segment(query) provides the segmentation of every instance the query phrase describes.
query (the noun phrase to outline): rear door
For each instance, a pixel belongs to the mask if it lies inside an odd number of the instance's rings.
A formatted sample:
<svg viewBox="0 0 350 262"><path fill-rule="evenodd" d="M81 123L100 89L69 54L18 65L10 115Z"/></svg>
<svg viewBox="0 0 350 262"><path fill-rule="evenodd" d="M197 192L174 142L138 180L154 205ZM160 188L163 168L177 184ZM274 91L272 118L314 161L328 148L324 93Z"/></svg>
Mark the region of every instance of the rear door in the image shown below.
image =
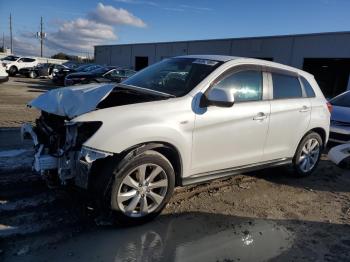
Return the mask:
<svg viewBox="0 0 350 262"><path fill-rule="evenodd" d="M264 149L264 155L263 159L266 161L289 157L293 157L297 146L301 139L307 131L310 122L311 112L311 105L310 101L301 85L298 75L293 73L277 71L279 72L269 72L269 78L271 101L270 99L271 110L268 135Z"/></svg>

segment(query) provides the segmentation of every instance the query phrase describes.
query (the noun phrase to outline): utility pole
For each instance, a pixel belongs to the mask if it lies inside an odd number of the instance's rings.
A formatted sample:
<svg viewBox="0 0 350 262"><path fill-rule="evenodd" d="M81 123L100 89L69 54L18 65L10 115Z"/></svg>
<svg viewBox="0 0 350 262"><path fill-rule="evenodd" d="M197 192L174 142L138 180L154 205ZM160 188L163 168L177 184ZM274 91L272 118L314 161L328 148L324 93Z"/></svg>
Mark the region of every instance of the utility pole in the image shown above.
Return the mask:
<svg viewBox="0 0 350 262"><path fill-rule="evenodd" d="M40 27L40 32L37 32L37 36L40 40L40 56L43 57L43 41L46 36L46 34L47 33L43 32L43 19L41 16Z"/></svg>
<svg viewBox="0 0 350 262"><path fill-rule="evenodd" d="M10 12L10 46L11 54L13 54L13 46L12 31L12 15Z"/></svg>
<svg viewBox="0 0 350 262"><path fill-rule="evenodd" d="M3 33L3 40L2 38L3 45L2 43L3 48L3 52L5 52L5 40L4 31Z"/></svg>
<svg viewBox="0 0 350 262"><path fill-rule="evenodd" d="M40 30L40 51L41 49L40 53L40 56L43 57L43 19L41 15Z"/></svg>

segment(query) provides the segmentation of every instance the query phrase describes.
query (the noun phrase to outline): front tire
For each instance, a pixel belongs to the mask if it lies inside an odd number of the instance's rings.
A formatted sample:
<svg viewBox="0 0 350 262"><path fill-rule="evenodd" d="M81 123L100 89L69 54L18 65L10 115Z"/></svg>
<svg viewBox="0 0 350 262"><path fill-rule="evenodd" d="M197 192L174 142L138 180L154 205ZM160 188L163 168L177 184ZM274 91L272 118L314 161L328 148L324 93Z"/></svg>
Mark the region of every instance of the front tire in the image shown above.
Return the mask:
<svg viewBox="0 0 350 262"><path fill-rule="evenodd" d="M18 70L16 66L11 66L9 70L9 75L11 76L15 76L17 74Z"/></svg>
<svg viewBox="0 0 350 262"><path fill-rule="evenodd" d="M301 177L305 177L311 175L317 167L318 163L319 163L323 147L323 143L322 139L318 133L312 132L304 137L299 144L297 150L293 159L293 167L297 176Z"/></svg>
<svg viewBox="0 0 350 262"><path fill-rule="evenodd" d="M142 224L149 221L159 215L170 199L174 190L175 180L175 175L174 170L170 162L161 154L155 151L150 150L145 152L119 164L114 168L112 176L113 181L109 189L104 192L109 192L104 206L109 208L112 213L112 217L115 223L121 225L133 225Z"/></svg>

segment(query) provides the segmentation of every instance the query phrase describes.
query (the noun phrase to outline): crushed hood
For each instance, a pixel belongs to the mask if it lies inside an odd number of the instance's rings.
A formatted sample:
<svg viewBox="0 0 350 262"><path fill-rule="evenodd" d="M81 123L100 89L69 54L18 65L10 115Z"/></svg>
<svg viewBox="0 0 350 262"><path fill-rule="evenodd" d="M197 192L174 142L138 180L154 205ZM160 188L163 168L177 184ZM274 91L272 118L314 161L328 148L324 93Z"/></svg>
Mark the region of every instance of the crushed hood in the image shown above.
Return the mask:
<svg viewBox="0 0 350 262"><path fill-rule="evenodd" d="M114 88L116 84L90 84L79 86L67 87L51 90L41 95L27 104L29 107L33 107L49 113L67 117L72 118L94 110L99 103L107 97Z"/></svg>

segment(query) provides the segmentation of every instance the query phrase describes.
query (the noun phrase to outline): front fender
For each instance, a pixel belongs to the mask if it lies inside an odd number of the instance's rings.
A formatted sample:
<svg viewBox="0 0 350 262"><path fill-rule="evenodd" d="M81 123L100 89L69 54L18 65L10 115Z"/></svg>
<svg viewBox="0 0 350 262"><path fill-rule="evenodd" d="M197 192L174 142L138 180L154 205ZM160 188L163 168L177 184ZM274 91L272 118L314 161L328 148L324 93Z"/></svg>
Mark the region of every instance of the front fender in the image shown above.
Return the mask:
<svg viewBox="0 0 350 262"><path fill-rule="evenodd" d="M171 145L176 148L180 155L183 166L183 174L186 174L190 164L191 154L191 148L192 144L191 140L192 136L192 132L187 132L183 130L178 130L177 128L152 124L154 125L147 125L137 126L116 131L116 130L109 128L103 128L94 134L89 140L84 143L84 146L118 154L123 152L137 145L154 142L166 143Z"/></svg>

